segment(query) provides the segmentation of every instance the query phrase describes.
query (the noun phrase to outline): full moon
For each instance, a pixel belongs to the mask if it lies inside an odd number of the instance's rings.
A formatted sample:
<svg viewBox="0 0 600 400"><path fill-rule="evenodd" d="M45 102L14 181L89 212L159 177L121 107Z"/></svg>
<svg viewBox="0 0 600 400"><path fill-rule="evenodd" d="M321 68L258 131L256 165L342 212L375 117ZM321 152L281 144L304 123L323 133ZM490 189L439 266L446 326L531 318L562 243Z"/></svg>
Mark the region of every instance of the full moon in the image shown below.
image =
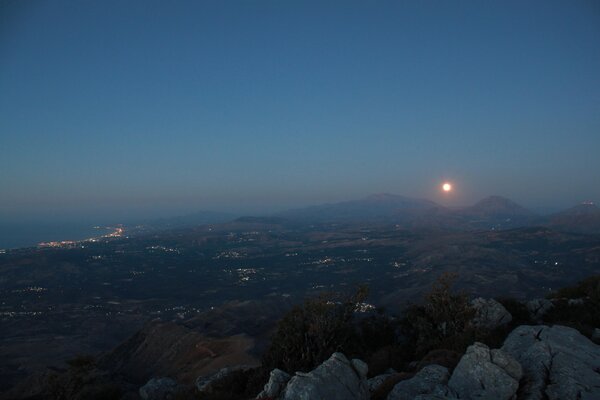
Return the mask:
<svg viewBox="0 0 600 400"><path fill-rule="evenodd" d="M443 183L442 188L444 192L450 192L452 189L452 185L450 183L446 182L447 183Z"/></svg>

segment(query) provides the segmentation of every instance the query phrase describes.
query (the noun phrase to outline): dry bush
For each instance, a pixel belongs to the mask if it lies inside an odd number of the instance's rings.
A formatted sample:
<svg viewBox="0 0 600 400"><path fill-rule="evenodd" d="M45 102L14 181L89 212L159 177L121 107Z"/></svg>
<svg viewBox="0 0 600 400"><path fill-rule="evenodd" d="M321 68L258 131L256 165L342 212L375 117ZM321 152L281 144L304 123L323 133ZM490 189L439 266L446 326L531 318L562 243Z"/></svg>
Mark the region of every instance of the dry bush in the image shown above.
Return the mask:
<svg viewBox="0 0 600 400"><path fill-rule="evenodd" d="M420 305L413 305L408 307L403 324L404 331L414 346L415 358L420 358L430 351L436 349L444 349L456 351L462 353L467 346L472 343L478 332L472 324L472 321L475 311L471 305L467 294L462 292L453 292L452 287L457 275L449 273L443 273L434 284L430 292L426 294L424 303Z"/></svg>
<svg viewBox="0 0 600 400"><path fill-rule="evenodd" d="M576 329L586 336L591 337L594 329L600 326L600 276L596 275L587 278L573 286L560 289L549 296L554 299L554 307L547 312L543 317L544 323L565 325ZM580 303L569 304L568 299L580 299Z"/></svg>
<svg viewBox="0 0 600 400"><path fill-rule="evenodd" d="M358 340L354 322L354 315L357 303L364 302L368 292L367 287L360 287L353 295L344 297L337 294L326 294L314 299L309 299L302 305L295 307L283 317L278 326L270 347L263 357L263 365L269 368L278 368L291 373L298 371L309 371L324 361L337 351L352 354L357 346Z"/></svg>

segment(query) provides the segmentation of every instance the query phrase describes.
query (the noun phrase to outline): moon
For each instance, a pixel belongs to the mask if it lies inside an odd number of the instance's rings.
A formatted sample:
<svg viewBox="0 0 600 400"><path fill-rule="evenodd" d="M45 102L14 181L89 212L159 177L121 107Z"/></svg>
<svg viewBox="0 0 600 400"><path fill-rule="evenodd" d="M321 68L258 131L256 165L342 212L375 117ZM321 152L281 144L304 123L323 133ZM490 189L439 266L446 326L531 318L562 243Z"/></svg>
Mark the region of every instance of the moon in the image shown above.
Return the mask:
<svg viewBox="0 0 600 400"><path fill-rule="evenodd" d="M442 186L442 190L445 192L449 192L452 191L452 184L448 182L444 182Z"/></svg>

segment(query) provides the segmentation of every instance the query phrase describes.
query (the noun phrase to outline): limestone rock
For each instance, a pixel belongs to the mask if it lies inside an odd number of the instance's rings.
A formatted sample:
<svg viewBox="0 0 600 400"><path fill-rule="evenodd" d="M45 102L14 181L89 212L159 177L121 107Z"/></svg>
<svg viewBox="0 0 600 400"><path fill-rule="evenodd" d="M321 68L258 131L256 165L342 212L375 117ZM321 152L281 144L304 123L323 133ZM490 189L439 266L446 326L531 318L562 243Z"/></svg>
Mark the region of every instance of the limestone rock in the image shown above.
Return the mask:
<svg viewBox="0 0 600 400"><path fill-rule="evenodd" d="M512 316L501 303L493 299L485 299L480 297L472 300L471 304L475 310L475 315L473 319L474 325L480 327L492 330L508 323L512 320Z"/></svg>
<svg viewBox="0 0 600 400"><path fill-rule="evenodd" d="M437 365L428 365L419 371L413 378L397 383L389 394L387 400L413 400L419 395L442 396L443 399L448 393L448 389L446 385L449 377L449 373L447 368Z"/></svg>
<svg viewBox="0 0 600 400"><path fill-rule="evenodd" d="M359 359L351 359L351 364L354 369L359 375L361 379L366 379L368 372L368 365L363 361Z"/></svg>
<svg viewBox="0 0 600 400"><path fill-rule="evenodd" d="M351 363L342 353L334 353L329 359L309 373L305 373L297 372L295 376L291 378L280 397L281 400L368 400L370 396L366 379L366 366L356 361ZM354 367L358 364L358 368Z"/></svg>
<svg viewBox="0 0 600 400"><path fill-rule="evenodd" d="M477 342L469 347L454 371L447 385L462 399L473 399L506 400L513 399L517 391L522 373L521 367L515 359L501 350L491 350L485 345Z"/></svg>
<svg viewBox="0 0 600 400"><path fill-rule="evenodd" d="M531 300L526 303L526 307L530 315L533 320L538 322L542 321L543 316L551 309L555 306L551 301L547 299L540 298Z"/></svg>
<svg viewBox="0 0 600 400"><path fill-rule="evenodd" d="M269 381L265 385L263 389L257 397L257 399L270 398L277 398L284 388L287 383L291 378L289 374L279 369L273 369L270 374Z"/></svg>
<svg viewBox="0 0 600 400"><path fill-rule="evenodd" d="M143 386L139 389L139 393L140 397L144 400L164 400L171 399L177 387L177 382L172 379L168 378L152 378Z"/></svg>
<svg viewBox="0 0 600 400"><path fill-rule="evenodd" d="M521 363L524 373L524 379L520 392L524 400L536 400L540 399L555 400L583 400L600 399L600 347L574 329L557 325L550 327L541 325L537 326L523 326L516 328L505 341L502 350L511 355Z"/></svg>

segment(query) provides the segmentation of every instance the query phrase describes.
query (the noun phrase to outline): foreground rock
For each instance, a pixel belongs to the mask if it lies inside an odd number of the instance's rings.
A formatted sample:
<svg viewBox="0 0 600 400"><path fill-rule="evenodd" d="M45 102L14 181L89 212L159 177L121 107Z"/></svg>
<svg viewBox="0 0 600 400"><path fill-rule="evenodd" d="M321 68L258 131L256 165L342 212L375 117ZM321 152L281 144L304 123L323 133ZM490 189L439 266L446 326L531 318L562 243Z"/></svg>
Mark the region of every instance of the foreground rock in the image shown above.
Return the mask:
<svg viewBox="0 0 600 400"><path fill-rule="evenodd" d="M517 391L522 374L522 369L520 365L513 357L498 349L491 350L485 345L481 343L476 343L469 347L454 371L448 383L449 388L461 399L473 399L506 400L514 398Z"/></svg>
<svg viewBox="0 0 600 400"><path fill-rule="evenodd" d="M480 342L469 346L450 377L448 368L435 364L427 365L411 378L399 381L388 395L387 400L513 400L517 398L521 400L585 400L600 399L600 347L574 329L561 326L523 326L513 329L501 349L491 349ZM309 373L298 372L291 380L288 374L279 370L272 370L270 379L258 399L297 400L369 400L369 391L373 392L395 374L383 374L366 381L367 365L359 360L349 361L342 353L334 353L328 360Z"/></svg>
<svg viewBox="0 0 600 400"><path fill-rule="evenodd" d="M423 400L448 399L509 400L515 398L522 372L521 365L512 357L499 349L491 350L485 345L478 342L469 347L450 377L447 368L437 365L427 365L412 378L396 384L388 396L387 400Z"/></svg>
<svg viewBox="0 0 600 400"><path fill-rule="evenodd" d="M512 321L512 316L501 303L493 299L485 299L480 297L472 300L471 304L475 310L475 315L473 319L473 323L475 326L491 330L507 324Z"/></svg>
<svg viewBox="0 0 600 400"><path fill-rule="evenodd" d="M257 397L257 399L277 398L284 388L287 383L291 378L289 374L279 369L275 369L271 371L270 376L268 381L265 385L263 391L261 391Z"/></svg>
<svg viewBox="0 0 600 400"><path fill-rule="evenodd" d="M171 399L177 388L177 382L172 379L168 378L154 378L149 380L146 384L139 389L139 393L140 397L144 400L166 400Z"/></svg>
<svg viewBox="0 0 600 400"><path fill-rule="evenodd" d="M600 347L574 329L557 325L552 327L540 326L520 326L513 331L505 341L502 350L511 355L520 362L524 372L524 378L520 388L521 398L527 400L547 399L552 400L583 400L600 399Z"/></svg>
<svg viewBox="0 0 600 400"><path fill-rule="evenodd" d="M447 368L437 365L429 365L420 370L413 378L397 383L387 397L388 400L412 400L416 398L420 395L437 396L443 398L450 393L446 385L449 377L449 373Z"/></svg>
<svg viewBox="0 0 600 400"><path fill-rule="evenodd" d="M370 396L366 378L368 368L366 364L360 360L354 360L350 361L341 353L334 353L329 359L309 373L298 372L290 380L278 399L285 400L368 400Z"/></svg>

